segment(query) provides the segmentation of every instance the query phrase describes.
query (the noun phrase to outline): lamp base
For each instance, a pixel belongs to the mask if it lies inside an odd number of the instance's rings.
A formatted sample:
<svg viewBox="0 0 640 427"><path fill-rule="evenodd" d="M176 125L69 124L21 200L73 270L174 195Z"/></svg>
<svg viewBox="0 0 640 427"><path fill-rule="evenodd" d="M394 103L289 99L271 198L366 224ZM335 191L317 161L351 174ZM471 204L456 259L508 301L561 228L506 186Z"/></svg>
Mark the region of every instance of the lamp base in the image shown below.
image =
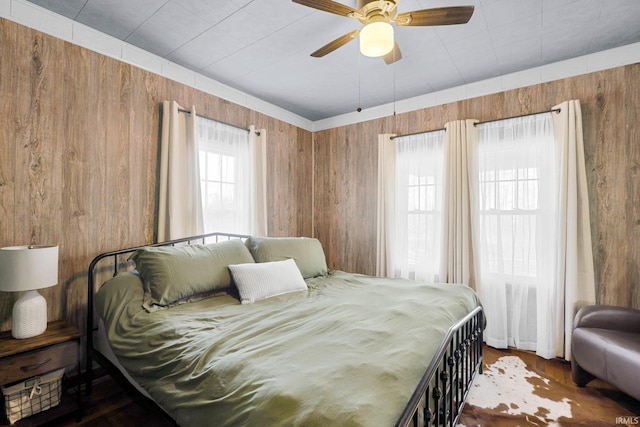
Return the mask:
<svg viewBox="0 0 640 427"><path fill-rule="evenodd" d="M17 339L23 339L33 337L41 334L45 332L47 327L47 306L45 298L35 290L31 290L25 292L15 303L13 307L12 320L12 336Z"/></svg>

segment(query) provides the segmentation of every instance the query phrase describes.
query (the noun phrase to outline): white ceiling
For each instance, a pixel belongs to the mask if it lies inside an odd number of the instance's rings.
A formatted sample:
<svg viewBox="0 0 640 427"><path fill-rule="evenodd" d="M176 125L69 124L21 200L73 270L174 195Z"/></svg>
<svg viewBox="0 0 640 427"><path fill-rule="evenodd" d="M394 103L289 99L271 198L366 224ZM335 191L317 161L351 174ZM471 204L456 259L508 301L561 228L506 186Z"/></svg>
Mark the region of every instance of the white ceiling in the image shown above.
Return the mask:
<svg viewBox="0 0 640 427"><path fill-rule="evenodd" d="M367 58L359 54L356 40L322 58L311 58L310 53L338 37L362 25L356 20L312 9L283 0L28 0L45 8L124 41L310 120L315 121L380 105L620 46L640 42L640 0L402 0L398 7L399 12L436 7L466 5L475 5L474 14L468 24L437 27L396 27L396 37L404 59L387 66L381 58ZM355 7L356 0L344 0L344 4Z"/></svg>

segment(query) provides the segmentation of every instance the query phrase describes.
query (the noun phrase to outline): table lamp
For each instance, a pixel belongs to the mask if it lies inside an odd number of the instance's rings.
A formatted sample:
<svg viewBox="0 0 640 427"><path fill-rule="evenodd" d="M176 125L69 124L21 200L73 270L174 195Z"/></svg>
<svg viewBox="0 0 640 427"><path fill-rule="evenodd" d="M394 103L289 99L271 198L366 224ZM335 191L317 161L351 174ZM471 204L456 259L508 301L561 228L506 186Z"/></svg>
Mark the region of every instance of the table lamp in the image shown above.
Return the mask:
<svg viewBox="0 0 640 427"><path fill-rule="evenodd" d="M0 248L0 291L13 292L26 291L15 303L12 314L12 334L14 338L19 339L29 338L42 334L47 329L47 306L45 298L36 290L58 284L58 246L13 246Z"/></svg>

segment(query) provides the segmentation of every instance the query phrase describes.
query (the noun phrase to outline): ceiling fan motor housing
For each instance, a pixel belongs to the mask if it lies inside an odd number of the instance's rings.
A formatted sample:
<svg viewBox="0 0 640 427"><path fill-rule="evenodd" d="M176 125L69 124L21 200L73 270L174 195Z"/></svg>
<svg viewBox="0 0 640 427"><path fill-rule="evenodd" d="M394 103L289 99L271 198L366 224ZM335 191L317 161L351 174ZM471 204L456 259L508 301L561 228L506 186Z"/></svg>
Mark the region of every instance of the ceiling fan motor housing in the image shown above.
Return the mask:
<svg viewBox="0 0 640 427"><path fill-rule="evenodd" d="M358 11L355 17L362 23L366 25L367 23L384 21L387 22L391 22L396 15L397 2L393 0L357 0L357 7Z"/></svg>

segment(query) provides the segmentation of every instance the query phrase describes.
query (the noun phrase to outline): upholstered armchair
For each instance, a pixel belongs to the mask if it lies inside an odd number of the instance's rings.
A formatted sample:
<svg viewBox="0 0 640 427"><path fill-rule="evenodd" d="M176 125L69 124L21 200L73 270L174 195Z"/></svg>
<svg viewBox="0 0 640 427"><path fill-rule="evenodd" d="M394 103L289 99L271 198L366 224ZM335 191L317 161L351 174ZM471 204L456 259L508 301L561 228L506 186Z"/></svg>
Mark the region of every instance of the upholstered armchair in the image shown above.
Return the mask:
<svg viewBox="0 0 640 427"><path fill-rule="evenodd" d="M603 380L636 399L640 401L640 381L638 381L640 370L640 310L622 307L599 305L592 305L581 308L575 317L573 326L571 367L573 380L578 386L582 387L595 378Z"/></svg>

